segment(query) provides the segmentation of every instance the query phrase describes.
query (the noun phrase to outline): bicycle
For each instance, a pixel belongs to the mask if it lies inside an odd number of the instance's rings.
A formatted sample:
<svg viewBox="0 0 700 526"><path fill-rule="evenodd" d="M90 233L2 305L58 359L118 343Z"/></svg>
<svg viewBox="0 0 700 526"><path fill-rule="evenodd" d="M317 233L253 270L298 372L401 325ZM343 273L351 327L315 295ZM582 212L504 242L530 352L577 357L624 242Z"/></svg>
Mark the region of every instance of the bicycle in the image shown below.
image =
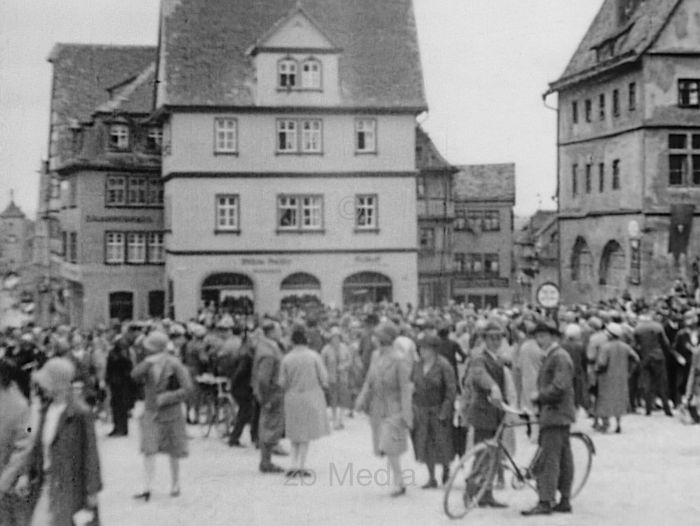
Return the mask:
<svg viewBox="0 0 700 526"><path fill-rule="evenodd" d="M542 451L539 447L526 468L518 465L502 440L505 429L527 426L529 436L532 425L538 423L531 421L529 414L518 411L504 404L502 407L506 414L518 416L521 421L509 422L504 417L493 438L480 443L469 450L462 456L453 470L444 490L443 507L448 517L455 519L463 518L470 511L485 497L488 490L492 491L497 500L503 500L500 494L508 490L505 481L505 472L509 471L512 476L510 485L513 490L520 490L527 486L536 491L534 469ZM574 499L581 492L590 475L595 447L591 438L583 432L573 431L569 434L574 460L574 479L570 498Z"/></svg>
<svg viewBox="0 0 700 526"><path fill-rule="evenodd" d="M229 379L222 377L217 377L207 373L197 377L195 381L199 384L202 395L198 409L198 422L202 436L206 438L210 435L212 427L216 429L217 436L221 439L227 437L232 429L237 413L237 406L230 392Z"/></svg>

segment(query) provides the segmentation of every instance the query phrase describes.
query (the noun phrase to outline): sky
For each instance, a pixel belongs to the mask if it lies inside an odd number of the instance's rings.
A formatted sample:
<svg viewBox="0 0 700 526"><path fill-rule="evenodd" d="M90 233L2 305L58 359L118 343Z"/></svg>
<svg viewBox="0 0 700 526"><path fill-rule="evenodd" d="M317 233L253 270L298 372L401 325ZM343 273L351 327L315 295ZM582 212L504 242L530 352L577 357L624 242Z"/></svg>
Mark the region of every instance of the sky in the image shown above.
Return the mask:
<svg viewBox="0 0 700 526"><path fill-rule="evenodd" d="M556 168L556 112L546 108L541 97L550 82L559 77L603 0L414 0L429 112L421 121L443 155L453 164L516 163L516 214L529 215L539 208L555 208ZM14 189L15 200L32 218L37 208L38 169L47 152L51 68L46 59L56 42L156 45L159 0L0 0L0 211L9 201L10 189ZM549 98L548 105L556 105L556 97Z"/></svg>

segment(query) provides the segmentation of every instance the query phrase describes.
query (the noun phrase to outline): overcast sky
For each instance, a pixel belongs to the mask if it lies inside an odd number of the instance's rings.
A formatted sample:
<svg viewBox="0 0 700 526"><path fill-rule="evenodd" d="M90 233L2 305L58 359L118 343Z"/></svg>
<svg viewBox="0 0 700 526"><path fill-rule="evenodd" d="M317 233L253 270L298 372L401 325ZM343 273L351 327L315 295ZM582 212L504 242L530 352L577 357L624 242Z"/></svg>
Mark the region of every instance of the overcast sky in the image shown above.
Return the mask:
<svg viewBox="0 0 700 526"><path fill-rule="evenodd" d="M556 153L555 113L543 107L541 96L548 83L559 76L602 2L598 0L414 0L416 12L427 95L430 111L424 125L443 154L453 164L516 162L517 214L530 214L539 207L554 208ZM0 209L7 205L10 188L15 188L16 202L32 216L37 206L38 170L42 159L46 157L51 69L46 59L55 42L134 44L156 44L159 0L0 0Z"/></svg>

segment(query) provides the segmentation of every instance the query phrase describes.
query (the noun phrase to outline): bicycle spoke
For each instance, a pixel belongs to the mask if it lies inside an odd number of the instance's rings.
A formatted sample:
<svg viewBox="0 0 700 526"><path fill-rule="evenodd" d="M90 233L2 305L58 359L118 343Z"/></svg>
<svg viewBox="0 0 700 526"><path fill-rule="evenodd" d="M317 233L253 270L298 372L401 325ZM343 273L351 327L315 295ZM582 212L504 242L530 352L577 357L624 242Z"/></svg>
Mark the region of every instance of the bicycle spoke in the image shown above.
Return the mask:
<svg viewBox="0 0 700 526"><path fill-rule="evenodd" d="M445 488L444 501L444 510L449 517L455 519L462 518L472 509L477 506L479 501L487 491L492 473L491 467L494 449L486 444L481 444L465 454L452 471L451 477Z"/></svg>

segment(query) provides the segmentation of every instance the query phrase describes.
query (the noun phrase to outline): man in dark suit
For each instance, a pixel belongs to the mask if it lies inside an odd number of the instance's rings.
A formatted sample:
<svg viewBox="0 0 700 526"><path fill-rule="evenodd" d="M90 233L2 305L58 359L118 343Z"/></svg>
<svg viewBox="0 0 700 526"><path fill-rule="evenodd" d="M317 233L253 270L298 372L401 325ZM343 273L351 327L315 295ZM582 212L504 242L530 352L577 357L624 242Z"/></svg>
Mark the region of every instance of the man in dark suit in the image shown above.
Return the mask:
<svg viewBox="0 0 700 526"><path fill-rule="evenodd" d="M503 399L505 378L503 364L496 354L501 344L505 331L497 320L489 320L483 331L486 346L482 353L472 358L469 366L468 377L468 390L472 392L468 410L468 422L474 429L474 445L493 437L497 430L503 417L503 412L499 407ZM487 507L502 508L507 506L495 500L490 488L478 502L480 507ZM467 486L469 492L469 480Z"/></svg>
<svg viewBox="0 0 700 526"><path fill-rule="evenodd" d="M574 365L568 352L559 345L559 330L554 322L539 322L534 332L538 344L545 352L545 358L539 373L537 383L537 393L532 400L539 408L539 423L540 427L539 444L541 452L534 473L536 477L539 497L539 503L533 508L521 513L525 516L548 515L554 512L571 513L570 496L574 472L573 457L569 437L570 427L575 420L574 383ZM557 489L561 497L559 503L555 505Z"/></svg>
<svg viewBox="0 0 700 526"><path fill-rule="evenodd" d="M665 355L671 352L669 341L661 324L653 320L649 312L644 312L639 319L639 323L634 331L635 350L639 353L641 374L640 380L645 400L646 414L650 415L654 407L654 399L657 394L661 399L664 411L669 416L673 416L668 401L668 395L666 363Z"/></svg>

